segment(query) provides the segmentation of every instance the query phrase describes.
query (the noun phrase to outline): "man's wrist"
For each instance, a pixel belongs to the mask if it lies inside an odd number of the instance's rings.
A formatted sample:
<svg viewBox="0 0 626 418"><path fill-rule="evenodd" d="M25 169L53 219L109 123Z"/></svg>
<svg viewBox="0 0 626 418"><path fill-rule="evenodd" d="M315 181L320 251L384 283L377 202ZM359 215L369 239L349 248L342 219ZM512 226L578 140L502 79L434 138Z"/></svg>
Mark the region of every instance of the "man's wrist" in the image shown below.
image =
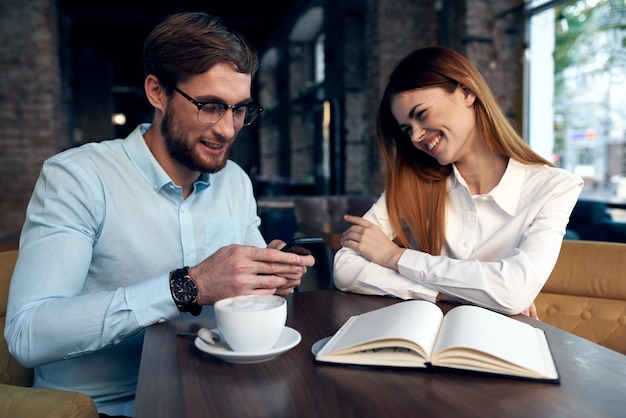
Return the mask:
<svg viewBox="0 0 626 418"><path fill-rule="evenodd" d="M188 312L195 316L199 315L202 310L202 306L198 304L198 288L196 283L189 274L189 267L184 267L170 272L170 289L172 297L179 310L182 312Z"/></svg>

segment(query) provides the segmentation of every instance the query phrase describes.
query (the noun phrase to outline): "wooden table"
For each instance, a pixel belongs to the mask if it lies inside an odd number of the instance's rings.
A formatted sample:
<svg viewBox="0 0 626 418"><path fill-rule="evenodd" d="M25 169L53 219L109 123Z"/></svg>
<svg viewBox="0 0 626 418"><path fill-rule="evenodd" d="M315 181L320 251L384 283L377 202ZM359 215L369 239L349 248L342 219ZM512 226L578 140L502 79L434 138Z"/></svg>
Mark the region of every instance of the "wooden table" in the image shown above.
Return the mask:
<svg viewBox="0 0 626 418"><path fill-rule="evenodd" d="M522 316L515 317L545 330L561 377L560 385L492 376L443 371L375 369L316 364L310 349L316 341L333 333L351 316L394 303L395 299L372 296L364 296L330 290L296 293L288 296L288 325L301 333L303 339L297 346L274 359L263 363L242 365L223 362L196 349L190 339L176 336L176 331L194 331L201 327L215 327L212 309L206 306L202 315L196 318L186 314L174 322L155 325L146 329L135 407L135 418L182 417L255 417L324 418L419 417L624 417L626 409L626 356L620 354L548 325ZM442 304L445 311L451 306Z"/></svg>

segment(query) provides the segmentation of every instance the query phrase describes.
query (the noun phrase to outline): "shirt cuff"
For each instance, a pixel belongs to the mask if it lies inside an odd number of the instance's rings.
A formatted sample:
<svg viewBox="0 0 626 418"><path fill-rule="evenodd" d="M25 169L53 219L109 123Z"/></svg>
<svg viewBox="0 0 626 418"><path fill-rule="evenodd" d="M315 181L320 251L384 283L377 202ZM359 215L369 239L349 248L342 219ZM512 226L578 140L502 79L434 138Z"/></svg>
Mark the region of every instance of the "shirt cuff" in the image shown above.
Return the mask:
<svg viewBox="0 0 626 418"><path fill-rule="evenodd" d="M134 314L139 325L144 327L172 319L179 315L179 311L176 305L173 301L169 285L169 273L164 275L140 282L125 289L125 296L129 307Z"/></svg>
<svg viewBox="0 0 626 418"><path fill-rule="evenodd" d="M384 294L394 296L405 300L412 299L420 299L435 302L439 292L425 284L417 282L406 276L394 270L383 267L375 263L370 263L360 275L361 279L360 281L362 285L382 290Z"/></svg>
<svg viewBox="0 0 626 418"><path fill-rule="evenodd" d="M435 302L438 295L439 291L429 286L425 281L427 275L425 270L426 264L424 259L428 255L412 250L407 250L403 252L397 264L398 268L398 273L412 282L414 287L417 286L414 291L418 296L418 298L430 301Z"/></svg>

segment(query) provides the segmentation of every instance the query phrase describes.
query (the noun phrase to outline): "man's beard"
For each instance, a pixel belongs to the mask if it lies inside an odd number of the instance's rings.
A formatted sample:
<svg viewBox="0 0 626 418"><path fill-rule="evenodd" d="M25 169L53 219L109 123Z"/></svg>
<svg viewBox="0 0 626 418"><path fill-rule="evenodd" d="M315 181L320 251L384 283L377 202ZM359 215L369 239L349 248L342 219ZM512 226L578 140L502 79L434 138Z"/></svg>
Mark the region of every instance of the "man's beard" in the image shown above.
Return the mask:
<svg viewBox="0 0 626 418"><path fill-rule="evenodd" d="M166 147L170 156L175 160L186 167L194 171L210 173L216 173L224 168L228 159L229 153L231 148L231 144L227 145L222 158L218 161L213 163L202 160L194 151L193 144L187 141L183 133L176 125L174 121L174 114L170 111L166 111L163 118L161 126L161 133L165 141Z"/></svg>

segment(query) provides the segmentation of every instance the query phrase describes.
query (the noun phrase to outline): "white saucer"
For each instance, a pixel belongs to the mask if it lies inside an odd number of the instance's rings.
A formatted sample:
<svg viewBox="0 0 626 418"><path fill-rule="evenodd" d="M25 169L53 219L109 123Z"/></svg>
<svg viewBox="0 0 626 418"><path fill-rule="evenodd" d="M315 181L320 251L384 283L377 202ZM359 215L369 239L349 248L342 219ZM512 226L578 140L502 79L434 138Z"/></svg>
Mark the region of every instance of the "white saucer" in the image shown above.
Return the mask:
<svg viewBox="0 0 626 418"><path fill-rule="evenodd" d="M297 345L301 340L301 336L299 332L289 327L285 327L277 342L272 349L262 353L246 352L238 352L232 351L228 345L224 342L216 344L208 344L196 337L193 344L200 350L230 363L249 364L262 362L270 360L276 357ZM221 336L217 329L212 329L212 331Z"/></svg>

